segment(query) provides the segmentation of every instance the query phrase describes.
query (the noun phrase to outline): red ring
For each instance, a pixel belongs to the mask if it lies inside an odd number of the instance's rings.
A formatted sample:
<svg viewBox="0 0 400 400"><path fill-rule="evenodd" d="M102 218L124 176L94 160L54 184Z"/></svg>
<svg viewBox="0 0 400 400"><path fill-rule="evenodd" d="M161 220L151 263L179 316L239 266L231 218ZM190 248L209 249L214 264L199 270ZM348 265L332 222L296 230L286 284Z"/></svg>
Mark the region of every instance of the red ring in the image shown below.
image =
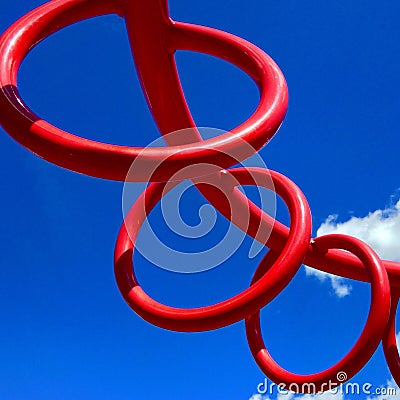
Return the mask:
<svg viewBox="0 0 400 400"><path fill-rule="evenodd" d="M387 273L381 261L374 251L366 244L360 240L349 236L336 234L323 236L315 239L313 246L317 252L324 252L333 248L347 250L359 258L369 273L371 280L371 304L369 314L364 328L359 338L351 350L336 364L322 372L306 375L295 374L284 369L275 362L267 350L263 341L260 324L260 311L246 318L246 332L248 341L252 354L261 370L272 380L283 385L289 390L294 387L293 391L304 393L313 393L333 389L355 375L368 361L380 343L386 327L390 311L390 285ZM340 372L345 373L346 377L343 381L339 376ZM256 273L252 283L257 281ZM263 276L268 277L268 273Z"/></svg>
<svg viewBox="0 0 400 400"><path fill-rule="evenodd" d="M270 171L274 189L269 181L265 179L266 170L258 168L238 168L220 173L221 179L226 179L227 174L236 179L236 185L259 185L275 191L286 203L290 213L291 227L288 239L282 252L277 258L268 275L262 278L256 283L237 295L227 300L214 305L199 308L185 309L170 307L159 303L149 297L140 286L133 271L133 255L136 238L143 222L150 211L160 199L163 193L160 185L150 185L133 205L126 218L125 224L121 227L116 244L114 262L116 280L121 293L126 301L133 310L148 322L166 329L178 331L202 331L214 329L229 325L242 319L264 306L280 293L297 272L309 247L311 231L311 215L307 201L298 187L286 177L274 171ZM269 259L268 252L260 264L261 266ZM130 227L130 238L128 234L126 225Z"/></svg>
<svg viewBox="0 0 400 400"><path fill-rule="evenodd" d="M400 290L392 287L391 310L388 324L387 325L385 333L382 340L383 348L386 360L391 373L394 380L396 381L397 385L400 385L400 357L397 343L396 332L396 318L398 303L399 302Z"/></svg>
<svg viewBox="0 0 400 400"><path fill-rule="evenodd" d="M212 54L227 60L241 68L255 80L260 90L260 102L254 114L241 126L216 138L200 142L160 148L142 148L112 145L90 140L73 135L50 124L35 115L23 101L18 92L17 85L17 74L21 62L35 44L61 28L87 18L110 13L124 14L124 8L129 8L129 3L117 5L117 1L97 0L54 0L35 9L13 24L0 38L0 124L17 141L41 157L60 166L85 174L107 179L124 180L133 161L139 159L137 173L134 177L135 181L147 181L150 177L154 181L165 181L175 172L192 164L203 164L211 162L222 168L227 168L249 157L269 140L279 128L287 109L287 87L282 72L269 56L252 44L238 37L213 29L193 25L174 23L167 17L164 22L165 33L170 40L172 58L175 50L188 49ZM250 154L242 149L243 140L249 143L254 149Z"/></svg>

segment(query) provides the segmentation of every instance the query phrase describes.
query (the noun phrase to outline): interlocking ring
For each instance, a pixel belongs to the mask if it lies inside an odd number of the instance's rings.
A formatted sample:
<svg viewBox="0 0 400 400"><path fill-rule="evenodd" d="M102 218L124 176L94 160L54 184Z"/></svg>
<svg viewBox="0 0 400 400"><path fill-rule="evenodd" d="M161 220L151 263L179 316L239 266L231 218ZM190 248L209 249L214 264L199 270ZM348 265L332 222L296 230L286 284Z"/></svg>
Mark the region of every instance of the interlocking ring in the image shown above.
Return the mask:
<svg viewBox="0 0 400 400"><path fill-rule="evenodd" d="M239 294L227 300L211 306L191 309L183 309L166 306L151 299L143 290L139 284L133 271L133 263L132 258L136 239L142 224L153 207L160 199L163 193L151 186L140 196L131 209L121 229L117 240L115 254L115 274L118 286L124 298L133 310L146 320L157 326L171 330L186 331L203 331L219 328L238 321L264 306L279 294L287 285L296 273L302 262L309 246L311 231L311 216L307 201L299 188L286 177L274 171L270 171L273 187L269 179L263 179L266 173L266 169L246 168L230 170L220 174L220 179L225 180L234 177L237 181L236 185L254 185L263 186L279 194L287 205L290 213L291 225L289 237L280 256L275 261L268 275L261 278L253 285ZM269 257L265 257L261 262L262 266ZM129 237L127 227L131 228Z"/></svg>
<svg viewBox="0 0 400 400"><path fill-rule="evenodd" d="M196 143L179 144L164 148L140 148L119 146L97 142L75 136L50 124L34 114L20 96L17 87L17 72L22 61L35 44L44 39L50 34L72 23L88 18L105 14L122 12L117 2L92 0L56 0L42 6L23 17L5 32L0 43L0 107L3 112L0 121L6 131L17 141L41 157L60 166L82 173L107 179L124 180L133 161L137 162L137 174L133 177L137 181L165 181L172 174L192 164L212 163L226 169L236 163L235 159L241 161L253 155L243 151L242 141L248 142L256 151L270 139L282 123L287 107L287 89L284 77L274 62L264 53L253 45L232 35L211 29L194 26L175 26L169 18L164 20L166 33L174 39L169 49L171 53L180 49L188 49L218 56L227 59L242 69L256 81L260 90L260 102L254 114L241 126L216 138ZM140 160L135 159L140 155Z"/></svg>
<svg viewBox="0 0 400 400"><path fill-rule="evenodd" d="M285 79L273 60L256 46L236 36L210 28L173 21L169 17L167 0L52 0L27 14L9 28L0 38L0 124L16 141L46 160L74 171L106 179L125 180L132 163L136 163L135 173L128 176L131 181L153 182L139 198L128 215L118 237L115 254L116 279L122 294L131 307L141 316L156 325L175 330L190 331L214 329L245 318L251 349L262 370L272 379L289 383L312 381L323 390L323 385L338 369L346 367L347 380L368 361L382 337L387 362L396 381L400 384L400 360L395 339L395 315L400 292L400 263L380 260L370 248L356 239L333 236L319 238L309 245L311 225L308 205L301 191L289 180L278 173L272 172L277 192L287 203L291 216L290 229L263 212L235 187L245 183L263 185L258 178L268 172L257 169L226 169L246 159L268 142L280 126L286 113L288 97ZM110 13L119 15L125 19L134 59L146 99L156 122L169 147L163 148L143 148L112 145L81 138L56 127L41 119L25 104L18 91L17 84L18 69L25 56L37 43L56 31L81 20ZM174 309L157 303L149 298L140 287L132 271L132 257L136 236L129 238L126 229L136 217L135 235L149 212L163 195L171 177L182 170L188 171L182 179L192 179L197 188L215 208L245 232L271 248L258 268L249 289L227 301L213 306L189 310ZM348 278L371 282L372 294L371 309L366 326L355 346L344 359L326 371L305 377L289 373L278 366L269 356L262 341L258 318L259 310L281 292L297 271L303 259L307 265ZM260 91L260 102L252 116L238 127L218 137L203 141L196 128L183 94L174 58L175 50L197 51L221 58L239 67L255 81ZM236 207L235 214L249 213L248 225L234 218L219 199L220 193L209 189L210 183L224 185L227 201ZM199 165L212 165L213 172L199 180ZM188 128L188 135L178 136L170 133ZM392 304L389 318L390 284L392 291Z"/></svg>
<svg viewBox="0 0 400 400"><path fill-rule="evenodd" d="M346 380L355 375L366 363L372 356L379 344L385 331L390 312L390 286L388 277L380 259L370 247L358 239L349 236L336 234L323 236L316 238L313 243L315 251L324 253L333 248L337 248L348 251L357 256L363 263L371 279L371 304L369 314L362 333L350 351L336 364L322 372L308 375L301 375L290 372L281 367L272 357L264 345L261 332L259 311L246 319L246 332L249 345L254 358L263 372L274 381L286 386L290 390L295 387L297 392L312 393L329 390L338 386L343 382L339 373L345 371ZM259 278L257 273L251 284L256 284ZM263 277L268 276L269 272Z"/></svg>
<svg viewBox="0 0 400 400"><path fill-rule="evenodd" d="M387 325L385 333L382 340L383 347L386 360L392 375L397 384L400 385L400 358L397 341L396 332L396 319L397 309L399 301L400 295L400 290L397 288L392 288L391 307L389 321Z"/></svg>

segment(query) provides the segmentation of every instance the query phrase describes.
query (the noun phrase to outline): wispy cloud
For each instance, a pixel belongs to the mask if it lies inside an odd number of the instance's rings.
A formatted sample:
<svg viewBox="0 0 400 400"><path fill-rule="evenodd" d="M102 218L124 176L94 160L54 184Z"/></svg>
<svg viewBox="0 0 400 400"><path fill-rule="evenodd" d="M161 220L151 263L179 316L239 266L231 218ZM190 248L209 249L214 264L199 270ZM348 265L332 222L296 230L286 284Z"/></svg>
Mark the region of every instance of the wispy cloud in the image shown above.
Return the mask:
<svg viewBox="0 0 400 400"><path fill-rule="evenodd" d="M349 234L358 238L366 242L378 253L381 258L400 262L400 199L395 205L382 210L377 210L368 214L366 217L362 218L353 217L348 221L341 223L336 222L338 216L330 216L320 227L317 232L317 236L321 236L330 233L336 233Z"/></svg>
<svg viewBox="0 0 400 400"><path fill-rule="evenodd" d="M294 393L289 393L285 394L278 394L276 398L276 400L295 400L294 397L295 396ZM248 400L274 400L273 398L266 395L264 396L260 394L255 394Z"/></svg>
<svg viewBox="0 0 400 400"><path fill-rule="evenodd" d="M305 266L305 271L307 276L313 276L317 278L321 282L329 281L336 295L340 298L344 297L350 294L351 290L351 286L344 283L344 278L331 274L312 268Z"/></svg>
<svg viewBox="0 0 400 400"><path fill-rule="evenodd" d="M282 394L277 394L276 400L348 400L343 397L343 394L326 392L321 394L311 395L296 395L292 393ZM267 396L263 396L260 394L255 394L248 400L275 400L271 397ZM375 400L374 398L370 400ZM381 400L380 398L376 400Z"/></svg>
<svg viewBox="0 0 400 400"><path fill-rule="evenodd" d="M381 392L386 394L382 394L372 397L368 396L366 400L388 400L391 398L399 398L397 397L399 394L400 390L393 378L389 380L388 380L385 386L381 386L380 388ZM396 389L396 392L397 396L392 394L393 395L388 395L388 389ZM399 336L399 335L400 334L396 335Z"/></svg>
<svg viewBox="0 0 400 400"><path fill-rule="evenodd" d="M330 215L317 231L317 236L335 233L345 234L357 237L371 246L378 254L383 259L396 261L400 261L400 199L396 204L385 209L372 212L363 218L353 217L347 221L341 223L337 222L339 216L335 215ZM329 281L335 293L339 297L344 297L351 293L351 286L345 283L344 279L312 268L306 267L306 274L309 276L315 276L320 282Z"/></svg>

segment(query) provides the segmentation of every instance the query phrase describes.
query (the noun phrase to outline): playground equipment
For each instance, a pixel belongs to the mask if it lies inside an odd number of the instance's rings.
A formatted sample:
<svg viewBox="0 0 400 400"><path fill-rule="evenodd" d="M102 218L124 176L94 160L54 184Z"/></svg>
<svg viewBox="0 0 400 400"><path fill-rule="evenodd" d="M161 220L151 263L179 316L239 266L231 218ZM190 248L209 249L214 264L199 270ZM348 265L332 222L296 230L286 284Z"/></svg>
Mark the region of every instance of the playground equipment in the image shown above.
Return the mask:
<svg viewBox="0 0 400 400"><path fill-rule="evenodd" d="M115 249L115 277L122 295L131 308L144 319L157 326L172 330L190 332L216 329L245 319L247 336L252 354L263 372L272 380L289 386L295 383L305 394L311 387L303 383L314 383L316 390L328 390L327 382L338 385L344 382L341 371L346 371L346 381L355 375L368 361L381 341L390 370L396 382L400 385L400 359L396 344L395 319L400 292L400 264L381 260L374 251L360 240L344 235L330 235L311 239L311 215L306 199L297 186L280 173L257 168L230 168L249 157L269 141L282 123L287 109L287 86L281 71L269 56L252 44L233 35L214 29L174 21L169 17L167 0L53 0L32 11L13 24L0 38L0 124L15 140L39 156L62 167L92 176L121 181L125 180L133 161L136 169L128 178L138 182L152 182L134 204L120 230ZM133 56L146 98L159 129L168 144L166 148L141 148L112 145L84 139L55 127L34 114L19 95L17 84L18 69L25 56L37 43L58 30L75 22L104 14L116 14L125 19ZM132 258L139 229L148 214L164 194L170 180L181 172L180 179L191 179L202 194L216 209L251 236L264 243L269 249L259 266L248 289L230 299L214 305L195 309L179 309L157 303L142 290L134 274ZM348 354L335 365L322 372L309 375L300 375L284 370L272 359L263 342L258 312L284 289L303 263L318 269L352 279L371 282L371 305L366 324L358 340ZM238 127L216 138L203 140L197 130L184 97L176 67L174 55L175 50L197 51L218 57L238 66L254 80L260 90L260 102L254 114ZM280 195L289 208L291 227L286 227L261 210L235 188L240 185L264 186ZM265 174L270 174L273 185L266 185ZM170 134L185 129L186 135ZM239 217L243 214L248 215L248 222ZM129 236L127 226L134 230ZM271 233L268 237L262 234L267 231Z"/></svg>

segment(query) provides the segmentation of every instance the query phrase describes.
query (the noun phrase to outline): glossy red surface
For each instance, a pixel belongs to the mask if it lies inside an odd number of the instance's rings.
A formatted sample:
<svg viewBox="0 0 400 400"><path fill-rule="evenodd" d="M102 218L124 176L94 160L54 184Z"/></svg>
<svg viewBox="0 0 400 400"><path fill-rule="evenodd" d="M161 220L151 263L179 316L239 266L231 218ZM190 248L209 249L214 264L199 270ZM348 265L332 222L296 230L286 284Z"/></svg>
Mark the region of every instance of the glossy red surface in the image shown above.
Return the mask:
<svg viewBox="0 0 400 400"><path fill-rule="evenodd" d="M166 13L166 3L158 1L142 2L126 2L123 7L116 2L85 0L56 0L40 7L19 20L2 35L0 43L0 93L1 125L17 141L41 157L60 166L85 174L108 179L125 180L133 160L137 166L136 181L165 181L174 173L191 164L209 163L226 168L242 160L248 157L268 141L280 126L287 108L287 87L283 76L276 64L264 53L253 45L232 35L208 28L171 22ZM109 13L121 13L126 20L134 55L151 110L156 117L160 130L164 134L194 125L186 105L177 74L174 58L174 50L188 49L218 56L228 60L244 70L255 80L260 89L260 102L254 114L239 127L218 137L201 142L200 137L194 133L179 137L179 141L168 137L169 147L151 148L140 148L112 145L84 139L55 127L34 114L24 102L17 90L17 75L19 66L30 49L49 34L65 26L83 19ZM248 142L251 146L243 148L243 141ZM146 40L134 39L138 35Z"/></svg>
<svg viewBox="0 0 400 400"><path fill-rule="evenodd" d="M261 184L258 178L267 172L258 169L221 171L247 158L268 142L280 126L286 113L288 98L286 82L279 68L267 54L247 41L219 30L174 21L169 17L167 0L54 0L32 11L11 26L0 38L0 124L18 142L42 158L74 171L106 179L125 180L131 165L135 162L135 174L129 174L130 181L154 181L132 208L120 232L115 251L115 273L120 290L126 301L139 315L158 326L181 331L194 331L218 328L245 318L251 350L262 370L272 379L286 383L312 381L320 386L335 375L339 367L345 368L349 378L366 363L383 337L386 357L393 375L400 384L400 365L395 338L394 321L400 283L399 263L387 261L381 262L373 251L356 239L330 236L319 238L310 244L311 221L307 203L299 189L282 175L272 172L277 192L287 203L291 216L291 228L286 227L262 211L235 188L239 184ZM26 54L39 42L54 32L80 20L109 13L117 14L125 19L133 56L146 99L159 129L169 146L165 148L140 148L101 143L79 137L55 127L34 114L19 95L17 85L18 69ZM248 234L271 249L260 265L250 288L228 301L212 306L189 310L178 309L161 305L150 299L140 287L133 273L132 259L135 237L129 238L126 225L138 232L140 225L164 193L169 178L183 170L187 171L184 178L191 178L199 190L217 210ZM296 272L302 262L321 270L353 279L371 282L372 294L371 310L361 338L345 358L325 372L304 377L283 370L271 359L262 342L258 317L259 310L281 292ZM260 92L260 102L254 114L240 126L218 137L203 141L196 128L182 90L174 56L176 49L201 52L218 57L238 66L256 82ZM207 180L199 180L207 164L212 164ZM389 323L390 289L392 289L392 307ZM192 128L179 135L170 133L186 128Z"/></svg>
<svg viewBox="0 0 400 400"><path fill-rule="evenodd" d="M342 374L345 370L346 380L354 376L370 359L378 346L384 334L389 316L391 301L389 280L385 269L380 259L370 247L358 239L348 236L336 234L318 237L312 244L315 251L325 253L328 249L337 248L346 250L357 256L365 266L366 270L371 278L371 304L368 317L362 333L350 351L336 364L322 372L308 375L301 375L290 372L284 369L272 358L263 341L261 332L259 311L246 319L246 332L251 351L257 363L263 372L272 380L286 385L286 389L296 388L297 392L310 393L331 390L343 383ZM258 281L259 277L256 272L253 284ZM316 386L308 386L311 382Z"/></svg>
<svg viewBox="0 0 400 400"><path fill-rule="evenodd" d="M306 199L297 186L284 176L273 171L269 171L272 181L263 179L267 171L263 169L251 168L245 169L229 169L228 174L220 173L219 186L228 188L233 184L232 177L236 181L236 185L253 185L262 186L275 191L286 202L291 218L291 228L289 236L281 253L275 258L269 271L250 287L232 298L211 306L192 309L175 308L163 305L150 298L140 286L133 271L132 257L136 239L142 224L153 207L167 191L158 190L160 186L150 186L137 200L130 211L120 231L117 241L115 253L115 275L120 291L131 308L146 320L160 327L172 330L185 331L203 331L219 328L238 321L255 312L272 300L284 289L299 269L309 246L311 233L311 215ZM260 265L271 262L271 258L267 253ZM131 227L129 235L126 226Z"/></svg>
<svg viewBox="0 0 400 400"><path fill-rule="evenodd" d="M392 375L394 379L399 386L400 382L400 357L397 343L396 332L396 317L400 294L400 290L396 288L392 288L391 305L391 310L388 325L387 323L386 331L383 337L382 341L385 357L390 370Z"/></svg>

